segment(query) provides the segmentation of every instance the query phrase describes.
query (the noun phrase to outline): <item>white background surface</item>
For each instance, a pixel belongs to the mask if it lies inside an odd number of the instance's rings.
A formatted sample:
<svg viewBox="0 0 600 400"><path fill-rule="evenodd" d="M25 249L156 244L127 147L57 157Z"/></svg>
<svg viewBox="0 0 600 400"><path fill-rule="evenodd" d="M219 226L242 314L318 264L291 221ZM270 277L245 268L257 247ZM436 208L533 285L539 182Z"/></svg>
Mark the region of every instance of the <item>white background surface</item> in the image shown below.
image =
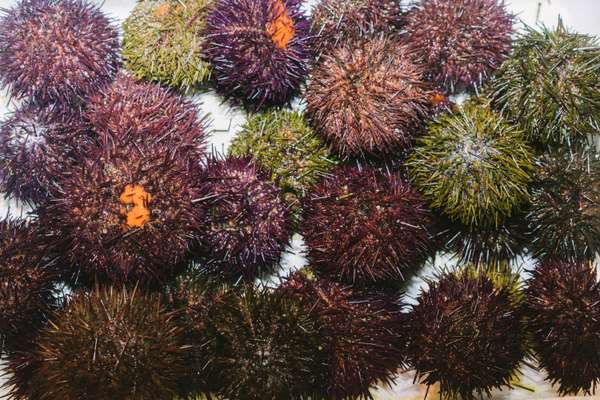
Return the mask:
<svg viewBox="0 0 600 400"><path fill-rule="evenodd" d="M507 0L508 7L526 23L532 25L539 21L547 25L555 25L560 15L568 26L583 33L600 35L600 0ZM197 97L202 113L210 113L213 122L211 128L215 131L212 135L212 142L217 150L224 151L245 120L245 112L221 103L222 99L210 92ZM536 388L534 393L520 389L495 393L494 399L507 398L539 398L555 396L551 389L543 380L543 376L526 368L522 383ZM424 388L412 384L412 374L405 374L398 379L398 385L393 389L382 389L375 392L376 399L423 398ZM120 23L124 20L135 5L135 0L108 0L104 1L92 0L101 5L103 10ZM305 260L302 256L302 242L296 234L292 247L286 256L284 262L288 268L297 268L304 264ZM14 216L22 215L24 211L16 204L0 200L0 217L10 212ZM10 104L5 94L0 93L0 119L16 105ZM415 278L408 295L414 298L422 284L421 278ZM15 4L16 0L0 0L0 7L7 8ZM306 5L308 10L317 0L308 0ZM441 258L437 264L448 262L447 258ZM434 398L434 390L429 396ZM430 268L425 270L424 274L428 273Z"/></svg>

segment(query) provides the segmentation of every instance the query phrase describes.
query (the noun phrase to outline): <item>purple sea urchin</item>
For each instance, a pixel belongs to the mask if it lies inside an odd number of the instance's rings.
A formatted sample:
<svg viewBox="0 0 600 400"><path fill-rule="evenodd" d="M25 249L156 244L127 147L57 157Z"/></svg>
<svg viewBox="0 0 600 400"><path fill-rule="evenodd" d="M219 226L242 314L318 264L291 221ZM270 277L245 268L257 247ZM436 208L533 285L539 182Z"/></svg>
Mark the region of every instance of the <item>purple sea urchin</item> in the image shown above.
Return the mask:
<svg viewBox="0 0 600 400"><path fill-rule="evenodd" d="M361 170L350 167L341 167L317 185L304 201L304 237L309 250L308 256L317 273L345 281L362 283L390 278L403 278L403 274L416 266L431 250L430 233L433 223L432 216L422 203L420 195L404 180L397 174L386 175L374 169L366 167Z"/></svg>
<svg viewBox="0 0 600 400"><path fill-rule="evenodd" d="M412 148L415 134L421 124L421 118L429 111L431 94L422 80L422 71L409 47L389 38L378 37L376 38L361 38L344 44L334 50L331 54L324 56L320 63L315 67L305 95L307 103L306 114L316 132L324 137L330 144L333 150L344 156L381 155L396 153L399 149Z"/></svg>
<svg viewBox="0 0 600 400"><path fill-rule="evenodd" d="M508 56L512 43L513 17L508 11L504 3L498 0L424 0L408 12L405 18L405 28L408 33L407 41L416 49L427 66L428 77L434 82L452 92L459 88L482 83L502 62Z"/></svg>
<svg viewBox="0 0 600 400"><path fill-rule="evenodd" d="M370 398L369 389L376 383L390 384L398 370L403 365L405 340L402 327L405 319L400 311L402 306L379 294L364 296L358 295L350 289L329 281L313 278L302 271L291 276L283 285L281 289L285 294L299 300L318 322L326 353L328 357L327 364L329 368L323 394L326 399Z"/></svg>
<svg viewBox="0 0 600 400"><path fill-rule="evenodd" d="M59 111L52 107L42 108L32 105L25 105L0 125L0 185L7 195L29 203L38 203L47 200L55 183L56 177L70 162L74 148L83 141L87 136L78 116Z"/></svg>
<svg viewBox="0 0 600 400"><path fill-rule="evenodd" d="M370 34L390 33L399 27L402 13L400 0L321 0L312 11L311 22L311 30L314 36L312 43L313 48L317 54L327 53L346 41Z"/></svg>
<svg viewBox="0 0 600 400"><path fill-rule="evenodd" d="M533 336L533 347L541 368L545 370L551 383L559 385L559 391L562 395L575 394L581 391L592 395L600 381L600 360L598 356L600 352L600 290L595 267L588 263L574 263L559 261L542 263L533 271L526 290L526 306L529 330Z"/></svg>
<svg viewBox="0 0 600 400"><path fill-rule="evenodd" d="M95 400L120 399L145 400L149 399L168 400L173 398L177 390L177 382L185 368L185 355L188 350L182 330L175 322L173 314L168 312L156 296L143 295L135 291L108 289L75 296L65 308L54 316L51 323L38 339L37 352L41 361L32 374L32 383L41 391L43 400Z"/></svg>
<svg viewBox="0 0 600 400"><path fill-rule="evenodd" d="M281 105L289 101L298 91L308 74L308 64L312 58L309 46L309 23L301 8L301 0L218 0L207 20L207 28L208 36L206 54L212 65L217 82L217 89L226 96L235 98L259 108L272 105Z"/></svg>
<svg viewBox="0 0 600 400"><path fill-rule="evenodd" d="M524 324L519 312L521 301L512 276L504 276L497 272L486 272L467 266L463 271L443 274L438 282L431 282L428 288L421 293L418 305L413 306L406 329L413 334L408 347L409 362L422 382L431 385L439 382L442 398L456 398L474 399L478 395L489 395L494 388L509 386L512 377L526 353L524 343L526 337Z"/></svg>
<svg viewBox="0 0 600 400"><path fill-rule="evenodd" d="M117 27L100 11L99 7L84 0L20 0L14 8L2 10L0 22L0 85L9 89L9 93L15 98L32 100L41 105L53 102L60 104L74 105L96 91L113 78L120 64L118 53L119 43Z"/></svg>
<svg viewBox="0 0 600 400"><path fill-rule="evenodd" d="M269 180L269 176L256 166L253 160L230 157L225 160L209 160L207 168L207 182L211 188L211 198L202 205L202 210L206 210L203 224L204 228L199 234L200 251L209 268L216 268L226 276L253 278L259 273L272 269L279 260L282 252L287 244L291 235L291 226L289 206L285 202L281 190Z"/></svg>

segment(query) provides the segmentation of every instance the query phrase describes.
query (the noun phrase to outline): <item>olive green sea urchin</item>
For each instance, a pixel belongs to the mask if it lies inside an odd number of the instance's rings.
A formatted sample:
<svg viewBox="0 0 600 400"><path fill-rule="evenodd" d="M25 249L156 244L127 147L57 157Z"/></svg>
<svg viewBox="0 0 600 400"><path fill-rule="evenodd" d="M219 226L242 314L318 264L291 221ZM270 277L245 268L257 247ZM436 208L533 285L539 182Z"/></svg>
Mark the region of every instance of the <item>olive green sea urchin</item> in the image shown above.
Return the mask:
<svg viewBox="0 0 600 400"><path fill-rule="evenodd" d="M409 172L412 181L432 207L439 211L453 221L468 226L498 226L507 218L515 214L519 207L528 201L528 184L532 180L533 158L531 151L525 142L522 132L510 124L484 104L468 103L451 113L439 116L428 127L428 134L418 140L415 151L408 160Z"/></svg>
<svg viewBox="0 0 600 400"><path fill-rule="evenodd" d="M169 0L146 0L138 2L130 17L124 23L123 55L125 66L136 78L159 82L168 86L186 91L192 89L205 82L210 78L211 72L209 64L203 60L202 53L205 39L204 30L206 17L209 13L212 0L187 0L183 1Z"/></svg>

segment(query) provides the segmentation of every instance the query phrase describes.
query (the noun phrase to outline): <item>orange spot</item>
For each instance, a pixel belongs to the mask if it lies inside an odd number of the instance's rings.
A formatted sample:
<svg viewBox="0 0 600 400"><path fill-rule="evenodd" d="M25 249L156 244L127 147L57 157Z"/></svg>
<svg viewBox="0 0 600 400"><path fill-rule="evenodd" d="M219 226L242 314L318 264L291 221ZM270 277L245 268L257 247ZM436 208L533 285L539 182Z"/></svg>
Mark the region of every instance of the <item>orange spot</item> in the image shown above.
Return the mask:
<svg viewBox="0 0 600 400"><path fill-rule="evenodd" d="M433 94L430 101L433 106L437 106L446 102L447 98L443 94L439 93L435 93L434 96Z"/></svg>
<svg viewBox="0 0 600 400"><path fill-rule="evenodd" d="M165 4L161 4L155 11L154 14L158 17L162 17L166 16L169 12L171 7L169 3L163 3Z"/></svg>
<svg viewBox="0 0 600 400"><path fill-rule="evenodd" d="M122 206L120 208L120 214L126 218L125 229L136 228L142 228L146 223L150 221L150 210L148 209L148 205L152 200L152 196L146 192L143 186L130 184L126 186L119 199Z"/></svg>
<svg viewBox="0 0 600 400"><path fill-rule="evenodd" d="M293 21L287 13L286 7L282 0L274 0L274 10L276 14L274 20L267 24L267 32L271 37L272 40L275 45L282 49L286 49L289 43L295 34L295 26Z"/></svg>

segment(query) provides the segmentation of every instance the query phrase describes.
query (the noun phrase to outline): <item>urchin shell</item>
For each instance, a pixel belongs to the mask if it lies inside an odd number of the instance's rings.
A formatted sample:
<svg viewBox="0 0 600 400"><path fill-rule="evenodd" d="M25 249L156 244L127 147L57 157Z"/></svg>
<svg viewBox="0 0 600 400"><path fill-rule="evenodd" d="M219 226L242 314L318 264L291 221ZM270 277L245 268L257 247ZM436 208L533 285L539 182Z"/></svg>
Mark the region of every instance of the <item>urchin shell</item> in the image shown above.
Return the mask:
<svg viewBox="0 0 600 400"><path fill-rule="evenodd" d="M25 104L5 120L0 127L0 184L4 192L9 196L28 203L39 203L48 200L55 184L56 178L67 165L72 162L72 153L76 147L89 138L79 113L62 111L52 106L41 108L33 104Z"/></svg>
<svg viewBox="0 0 600 400"><path fill-rule="evenodd" d="M214 378L220 387L219 393L225 398L234 400L290 399L319 398L314 396L318 391L318 383L322 376L324 350L321 345L317 323L297 301L280 293L245 286L238 290L233 290L216 305L210 319L210 328L214 333L218 351L214 362L215 370L220 372Z"/></svg>
<svg viewBox="0 0 600 400"><path fill-rule="evenodd" d="M312 45L316 54L327 53L347 41L360 37L384 33L388 34L393 32L400 26L402 13L401 0L321 0L312 11L311 18L311 30L313 34Z"/></svg>
<svg viewBox="0 0 600 400"><path fill-rule="evenodd" d="M217 0L212 11L207 20L208 41L206 55L213 68L218 91L227 97L234 98L255 108L274 105L282 105L290 101L298 92L308 73L308 66L312 59L310 47L309 24L301 9L301 0Z"/></svg>
<svg viewBox="0 0 600 400"><path fill-rule="evenodd" d="M360 284L389 279L405 279L408 272L416 267L432 250L431 236L433 229L433 219L431 213L423 204L420 195L398 173L386 174L372 168L340 167L318 185L303 203L303 232L311 263L317 273L338 280Z"/></svg>
<svg viewBox="0 0 600 400"><path fill-rule="evenodd" d="M204 30L207 16L211 9L212 0L189 0L180 2L172 0L145 0L137 3L132 13L124 22L123 52L124 66L137 78L161 83L165 85L186 91L196 88L207 81L211 75L210 65L204 60L203 54L206 38Z"/></svg>
<svg viewBox="0 0 600 400"><path fill-rule="evenodd" d="M248 120L237 137L232 142L229 151L231 155L238 157L252 157L256 162L258 166L269 172L273 181L278 182L279 186L286 194L286 198L292 203L296 203L307 194L316 183L333 168L336 162L321 139L315 135L312 129L305 120L303 114L292 111L283 111L272 110L255 115Z"/></svg>
<svg viewBox="0 0 600 400"><path fill-rule="evenodd" d="M596 133L600 124L600 83L597 78L600 71L600 50L596 39L586 35L570 32L560 22L556 29L541 28L540 30L529 28L516 41L514 49L509 59L503 64L492 84L496 106L512 119L520 123L533 141L542 145L574 145L587 142L588 135Z"/></svg>
<svg viewBox="0 0 600 400"><path fill-rule="evenodd" d="M431 94L422 80L422 69L418 65L411 49L398 41L379 36L375 38L362 38L343 44L321 60L315 67L305 95L307 104L306 111L308 119L317 133L329 142L333 150L343 156L354 156L395 154L398 150L412 147L415 135L421 124L421 118L428 112Z"/></svg>
<svg viewBox="0 0 600 400"><path fill-rule="evenodd" d="M33 374L32 381L40 390L44 399L79 400L132 399L139 400L153 398L163 400L172 399L177 389L177 380L186 368L184 357L188 349L181 328L175 324L173 314L168 312L156 296L112 288L77 294L64 309L52 317L52 322L38 340L37 351L42 362Z"/></svg>
<svg viewBox="0 0 600 400"><path fill-rule="evenodd" d="M466 226L487 227L498 227L508 218L516 214L529 200L528 187L533 178L534 164L532 151L527 144L521 131L503 119L501 115L493 111L485 104L468 103L457 108L453 113L440 115L428 125L428 133L418 140L415 150L407 162L411 180L432 208L436 209L451 220Z"/></svg>
<svg viewBox="0 0 600 400"><path fill-rule="evenodd" d="M548 380L557 385L561 395L576 394L581 391L593 395L600 380L600 360L598 356L600 349L600 287L597 281L596 269L588 262L574 263L562 261L542 262L533 271L526 290L526 309L528 328L532 335L534 351L541 367L546 371Z"/></svg>
<svg viewBox="0 0 600 400"><path fill-rule="evenodd" d="M552 259L578 261L593 260L600 251L600 162L596 153L576 152L555 152L541 157L539 172L531 190L532 194L531 207L527 217L531 239L530 248L535 256L541 259Z"/></svg>
<svg viewBox="0 0 600 400"><path fill-rule="evenodd" d="M74 279L83 284L90 284L94 281L109 281L118 284L137 282L154 283L163 280L188 261L195 233L199 227L198 210L194 205L194 201L206 197L206 188L200 181L202 172L195 158L190 156L193 140L169 135L165 136L148 135L142 138L129 130L118 135L104 133L99 136L98 143L82 148L76 159L77 163L60 177L54 200L37 208L41 225L45 228L65 260L72 267Z"/></svg>
<svg viewBox="0 0 600 400"><path fill-rule="evenodd" d="M404 314L400 313L401 306L390 298L379 293L359 294L350 289L333 282L314 278L302 271L291 276L280 289L286 295L298 299L319 323L324 347L328 357L327 363L329 370L323 391L324 399L370 398L369 389L376 384L390 385L399 369L403 366L406 337L404 329Z"/></svg>
<svg viewBox="0 0 600 400"><path fill-rule="evenodd" d="M200 207L204 214L203 228L198 234L200 245L200 253L205 262L205 266L229 277L239 277L252 278L263 272L272 270L276 265L291 236L291 228L289 206L285 202L281 191L251 159L240 159L231 157L224 160L209 159L206 171L206 182L210 187L210 197Z"/></svg>
<svg viewBox="0 0 600 400"><path fill-rule="evenodd" d="M120 47L117 28L100 10L98 6L83 0L21 0L14 8L2 10L0 24L0 85L8 90L12 97L34 101L42 105L52 102L64 105L75 105L110 81L114 76L120 64L118 52Z"/></svg>
<svg viewBox="0 0 600 400"><path fill-rule="evenodd" d="M47 315L55 305L55 284L59 279L59 273L55 260L34 223L19 221L4 220L0 222L0 355L5 349L10 352L43 325L46 320Z"/></svg>
<svg viewBox="0 0 600 400"><path fill-rule="evenodd" d="M404 28L407 32L407 40L418 52L426 66L428 77L435 83L451 92L463 88L481 84L506 59L511 48L514 16L509 13L504 2L497 0L424 0L408 12L404 18Z"/></svg>
<svg viewBox="0 0 600 400"><path fill-rule="evenodd" d="M407 331L412 333L408 348L409 364L415 369L417 378L427 385L440 384L440 392L443 398L456 398L475 399L482 395L489 396L492 389L510 386L510 382L526 353L525 342L525 328L519 308L522 300L516 289L514 278L488 273L468 266L461 271L443 274L438 282L431 282L428 289L422 291L408 318Z"/></svg>

